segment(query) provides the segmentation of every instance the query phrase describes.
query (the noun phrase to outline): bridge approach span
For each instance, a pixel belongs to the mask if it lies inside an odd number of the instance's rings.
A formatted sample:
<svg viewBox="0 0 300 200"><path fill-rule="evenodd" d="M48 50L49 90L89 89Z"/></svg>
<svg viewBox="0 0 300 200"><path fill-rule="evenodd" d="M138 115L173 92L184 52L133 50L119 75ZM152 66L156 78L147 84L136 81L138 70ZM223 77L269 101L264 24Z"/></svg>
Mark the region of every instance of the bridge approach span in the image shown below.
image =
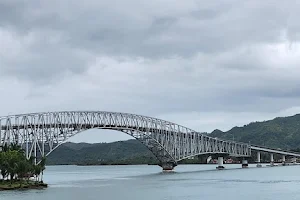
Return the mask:
<svg viewBox="0 0 300 200"><path fill-rule="evenodd" d="M259 151L260 152L264 152L278 154L286 156L300 157L300 154L298 153L297 153L286 151L275 149L267 148L267 147L251 146L251 150Z"/></svg>

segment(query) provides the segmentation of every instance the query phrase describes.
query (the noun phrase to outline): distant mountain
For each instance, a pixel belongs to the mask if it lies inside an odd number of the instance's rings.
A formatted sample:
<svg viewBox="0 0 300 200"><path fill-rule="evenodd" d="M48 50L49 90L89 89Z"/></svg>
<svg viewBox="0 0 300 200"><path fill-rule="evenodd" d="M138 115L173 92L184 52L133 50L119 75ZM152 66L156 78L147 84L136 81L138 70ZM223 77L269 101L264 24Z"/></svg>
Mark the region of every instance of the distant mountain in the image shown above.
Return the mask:
<svg viewBox="0 0 300 200"><path fill-rule="evenodd" d="M71 143L69 142L62 145L48 156L47 160L47 164L77 164L81 165L108 164L147 164L156 163L157 161L150 151L142 144L138 141L134 139L126 141L121 141L109 143L99 143L95 144L79 143Z"/></svg>
<svg viewBox="0 0 300 200"><path fill-rule="evenodd" d="M64 146L69 148L73 150L77 150L76 151L80 150L84 148L87 148L93 146L93 144L87 143L77 143L67 142L69 143L65 143Z"/></svg>
<svg viewBox="0 0 300 200"><path fill-rule="evenodd" d="M48 156L47 164L78 164L82 165L107 164L153 164L157 163L157 160L147 148L135 139L110 143L87 144L89 143L66 143L61 146ZM282 117L267 121L261 122L254 122L242 127L235 127L226 132L217 129L207 135L214 137L237 141L275 148L280 148L285 150L298 149L300 148L300 114L289 117Z"/></svg>

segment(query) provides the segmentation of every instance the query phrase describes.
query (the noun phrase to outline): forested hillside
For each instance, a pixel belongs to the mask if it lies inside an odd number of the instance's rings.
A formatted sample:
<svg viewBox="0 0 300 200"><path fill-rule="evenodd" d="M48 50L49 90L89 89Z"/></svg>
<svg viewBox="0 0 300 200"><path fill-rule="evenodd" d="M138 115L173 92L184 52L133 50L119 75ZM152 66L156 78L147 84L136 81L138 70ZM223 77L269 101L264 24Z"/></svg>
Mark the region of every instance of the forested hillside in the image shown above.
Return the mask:
<svg viewBox="0 0 300 200"><path fill-rule="evenodd" d="M224 139L240 141L242 142L265 146L275 148L280 148L286 150L296 149L300 147L300 114L294 116L288 117L284 117L276 118L272 120L261 122L254 122L249 124L242 127L235 127L230 130L226 132L221 132L223 131L217 130L213 131L210 135L214 137L224 138Z"/></svg>
<svg viewBox="0 0 300 200"><path fill-rule="evenodd" d="M152 154L146 147L136 140L132 139L127 141L121 141L110 143L100 143L96 144L78 143L68 143L64 144L50 154L47 160L47 164L75 164L90 165L99 164L147 164L156 163L157 161L155 157Z"/></svg>

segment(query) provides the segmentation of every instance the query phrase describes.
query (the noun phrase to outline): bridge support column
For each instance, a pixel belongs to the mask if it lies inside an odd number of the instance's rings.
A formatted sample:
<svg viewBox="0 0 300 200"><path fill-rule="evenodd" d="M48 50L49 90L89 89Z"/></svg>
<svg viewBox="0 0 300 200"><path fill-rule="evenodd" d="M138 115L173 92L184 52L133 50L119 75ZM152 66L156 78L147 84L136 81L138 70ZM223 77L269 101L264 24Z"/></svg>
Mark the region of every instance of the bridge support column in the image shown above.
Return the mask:
<svg viewBox="0 0 300 200"><path fill-rule="evenodd" d="M163 171L171 171L175 168L176 164L174 163L173 163L167 162L169 163L162 163L158 166L162 167Z"/></svg>
<svg viewBox="0 0 300 200"><path fill-rule="evenodd" d="M224 161L223 157L218 157L218 167L216 167L216 169L221 170L221 169L225 169L225 167L223 165Z"/></svg>
<svg viewBox="0 0 300 200"><path fill-rule="evenodd" d="M261 154L258 150L257 155L257 167L262 167L261 162Z"/></svg>
<svg viewBox="0 0 300 200"><path fill-rule="evenodd" d="M284 154L282 157L282 162L284 166L286 162L286 156Z"/></svg>
<svg viewBox="0 0 300 200"><path fill-rule="evenodd" d="M242 168L248 168L248 160L244 159L242 161Z"/></svg>
<svg viewBox="0 0 300 200"><path fill-rule="evenodd" d="M270 163L272 167L274 164L274 154L272 152L270 155Z"/></svg>

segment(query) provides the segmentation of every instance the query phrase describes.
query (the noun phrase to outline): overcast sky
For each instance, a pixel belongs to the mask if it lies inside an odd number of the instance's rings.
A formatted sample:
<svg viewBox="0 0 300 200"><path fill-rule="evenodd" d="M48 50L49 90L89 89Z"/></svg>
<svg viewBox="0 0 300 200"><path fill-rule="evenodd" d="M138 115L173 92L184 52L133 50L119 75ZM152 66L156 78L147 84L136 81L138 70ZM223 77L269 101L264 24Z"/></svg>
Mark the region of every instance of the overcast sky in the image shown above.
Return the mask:
<svg viewBox="0 0 300 200"><path fill-rule="evenodd" d="M265 0L242 1L238 0L150 0L84 0L0 0L0 93L1 97L0 116L32 112L71 110L90 110L128 112L161 118L186 126L195 130L211 132L215 129L226 131L235 126L239 126L252 122L300 113L300 3L296 0L275 1ZM77 136L72 141L96 142L128 139L123 133L100 131L88 131Z"/></svg>

